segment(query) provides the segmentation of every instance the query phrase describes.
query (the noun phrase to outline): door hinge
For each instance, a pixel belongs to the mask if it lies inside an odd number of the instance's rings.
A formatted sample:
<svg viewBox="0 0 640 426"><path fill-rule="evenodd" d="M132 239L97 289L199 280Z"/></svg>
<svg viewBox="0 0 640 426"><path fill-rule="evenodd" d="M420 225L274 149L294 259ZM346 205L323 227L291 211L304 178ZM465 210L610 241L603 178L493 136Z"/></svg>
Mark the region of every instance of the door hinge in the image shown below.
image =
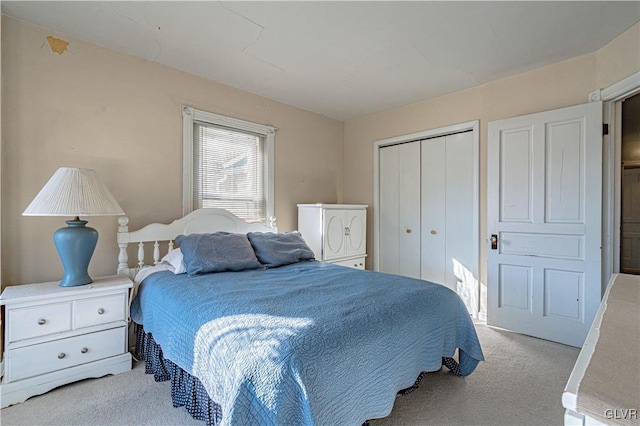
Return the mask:
<svg viewBox="0 0 640 426"><path fill-rule="evenodd" d="M603 135L608 135L609 133L609 125L607 123L603 123Z"/></svg>

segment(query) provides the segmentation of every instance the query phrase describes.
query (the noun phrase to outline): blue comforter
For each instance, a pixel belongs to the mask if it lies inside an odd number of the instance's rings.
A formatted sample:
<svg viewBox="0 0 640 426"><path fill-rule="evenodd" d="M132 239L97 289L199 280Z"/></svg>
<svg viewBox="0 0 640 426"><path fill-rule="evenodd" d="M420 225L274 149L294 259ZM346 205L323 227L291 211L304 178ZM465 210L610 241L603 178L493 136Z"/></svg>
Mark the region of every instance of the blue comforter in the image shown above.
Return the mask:
<svg viewBox="0 0 640 426"><path fill-rule="evenodd" d="M164 356L200 380L213 400L222 406L223 424L234 425L259 424L298 425L359 425L368 419L384 417L390 413L398 390L411 386L420 372L440 370L443 357L451 357L458 347L461 373L468 376L483 356L469 313L456 293L444 286L414 279L369 271L362 271L316 261L308 261L272 269L208 274L195 277L176 275L167 271L154 273L144 280L131 307L132 319L150 333L162 348Z"/></svg>

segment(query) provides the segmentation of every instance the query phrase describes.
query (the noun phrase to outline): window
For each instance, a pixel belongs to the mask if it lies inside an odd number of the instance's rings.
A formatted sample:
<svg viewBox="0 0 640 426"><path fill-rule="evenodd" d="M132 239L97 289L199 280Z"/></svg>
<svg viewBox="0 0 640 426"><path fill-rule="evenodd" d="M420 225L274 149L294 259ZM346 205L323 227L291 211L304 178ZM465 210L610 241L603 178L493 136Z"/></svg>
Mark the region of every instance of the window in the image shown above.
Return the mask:
<svg viewBox="0 0 640 426"><path fill-rule="evenodd" d="M249 222L269 223L269 218L274 215L273 200L274 189L273 166L273 152L275 128L231 118L195 109L191 107L183 107L183 213L186 214L198 208L222 208Z"/></svg>

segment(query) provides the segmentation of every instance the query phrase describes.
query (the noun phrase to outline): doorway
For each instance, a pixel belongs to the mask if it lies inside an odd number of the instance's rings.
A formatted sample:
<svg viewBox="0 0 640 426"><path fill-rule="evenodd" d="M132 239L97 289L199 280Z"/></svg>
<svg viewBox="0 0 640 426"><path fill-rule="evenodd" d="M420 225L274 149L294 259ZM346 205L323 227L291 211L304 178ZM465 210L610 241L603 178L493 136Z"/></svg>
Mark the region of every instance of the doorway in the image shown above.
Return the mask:
<svg viewBox="0 0 640 426"><path fill-rule="evenodd" d="M640 275L640 93L622 101L621 134L621 193L620 262L619 267L621 273Z"/></svg>
<svg viewBox="0 0 640 426"><path fill-rule="evenodd" d="M589 94L589 101L603 101L604 112L603 121L608 124L605 134L603 144L603 232L602 239L603 245L602 268L602 292L604 293L612 275L620 272L622 239L621 231L622 225L622 185L623 167L622 163L623 105L628 114L635 114L636 120L639 113L637 108L637 97L640 93L640 70L624 79L617 82L606 88L597 90ZM625 139L630 140L632 132L627 126Z"/></svg>

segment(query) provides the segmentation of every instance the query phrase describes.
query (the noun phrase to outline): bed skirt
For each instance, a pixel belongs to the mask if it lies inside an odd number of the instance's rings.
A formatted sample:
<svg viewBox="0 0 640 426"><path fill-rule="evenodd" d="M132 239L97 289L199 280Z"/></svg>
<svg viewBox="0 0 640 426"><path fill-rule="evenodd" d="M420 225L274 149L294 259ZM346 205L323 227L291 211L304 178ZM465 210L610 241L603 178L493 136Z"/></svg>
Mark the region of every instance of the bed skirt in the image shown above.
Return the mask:
<svg viewBox="0 0 640 426"><path fill-rule="evenodd" d="M168 359L164 358L160 345L156 343L151 333L146 333L141 324L136 324L136 358L145 363L145 374L154 374L154 380L158 382L171 380L171 394L174 408L184 406L194 419L206 421L207 426L216 426L220 424L222 419L222 411L220 405L211 399L200 380L187 372ZM460 376L459 364L453 358L443 357L443 365L449 369L453 374ZM420 383L427 373L422 371L413 385L398 392L397 397L409 394L419 387ZM369 421L363 424L368 425Z"/></svg>
<svg viewBox="0 0 640 426"><path fill-rule="evenodd" d="M163 357L162 349L155 341L150 333L146 333L141 325L137 324L136 354L138 359L145 362L145 374L153 374L156 382L171 380L172 403L174 407L184 406L194 419L205 421L208 426L215 426L221 423L222 417L221 407L211 399L200 380L184 370L171 361Z"/></svg>

